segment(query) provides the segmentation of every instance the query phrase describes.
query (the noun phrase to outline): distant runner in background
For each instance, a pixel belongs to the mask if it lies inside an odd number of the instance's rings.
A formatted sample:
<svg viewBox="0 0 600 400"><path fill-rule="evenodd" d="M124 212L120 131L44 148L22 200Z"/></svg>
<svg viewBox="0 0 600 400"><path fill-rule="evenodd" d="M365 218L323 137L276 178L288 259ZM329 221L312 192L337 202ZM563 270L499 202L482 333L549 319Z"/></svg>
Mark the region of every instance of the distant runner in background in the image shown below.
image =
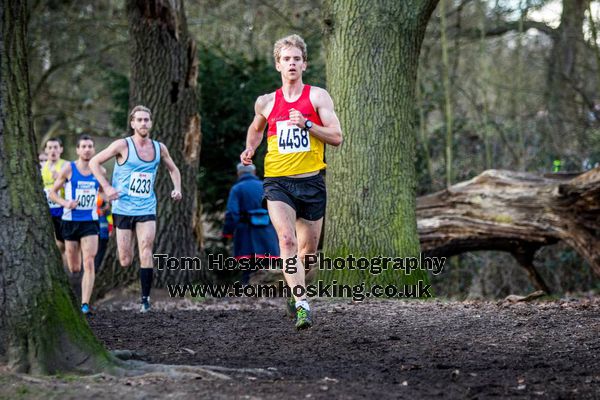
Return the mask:
<svg viewBox="0 0 600 400"><path fill-rule="evenodd" d="M52 188L60 172L67 161L61 158L63 151L62 141L58 138L51 138L46 141L44 149L46 156L46 160L43 165L41 171L42 178L53 225L56 244L60 251L63 265L67 266L67 260L65 254L65 246L62 234L61 223L63 211L63 207L59 204L52 201L49 196L49 192ZM64 187L59 188L59 196L64 198Z"/></svg>

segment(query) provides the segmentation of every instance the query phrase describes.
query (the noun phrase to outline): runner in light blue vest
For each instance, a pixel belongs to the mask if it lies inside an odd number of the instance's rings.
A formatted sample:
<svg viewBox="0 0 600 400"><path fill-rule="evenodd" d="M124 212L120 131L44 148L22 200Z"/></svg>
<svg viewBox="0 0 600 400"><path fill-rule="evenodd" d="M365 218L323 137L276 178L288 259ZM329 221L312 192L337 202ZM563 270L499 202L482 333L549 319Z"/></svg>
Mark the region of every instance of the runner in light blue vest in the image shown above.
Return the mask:
<svg viewBox="0 0 600 400"><path fill-rule="evenodd" d="M130 113L130 125L134 135L124 139L119 139L97 155L90 162L90 167L100 183L108 200L113 201L113 219L116 230L119 259L123 267L129 266L133 260L132 248L134 231L137 239L141 264L140 275L142 294L141 312L147 312L150 308L150 294L153 272L153 246L156 230L156 197L154 193L154 186L158 164L162 160L169 171L174 188L170 197L176 201L181 200L181 176L165 145L149 138L152 125L151 110L143 106L135 106ZM101 164L114 157L116 161L112 185L101 175Z"/></svg>
<svg viewBox="0 0 600 400"><path fill-rule="evenodd" d="M82 262L81 255L83 255L83 263L84 271L81 283L82 304L81 309L84 314L90 314L89 303L93 289L95 278L94 260L98 247L98 217L96 204L99 186L99 182L93 174L88 163L95 153L94 141L89 135L81 135L77 142L77 149L78 161L66 163L49 191L49 198L63 207L62 222L62 232L65 243L68 266L71 273L76 273L80 271ZM65 185L65 199L59 196L58 192ZM105 169L101 168L99 173L106 174Z"/></svg>

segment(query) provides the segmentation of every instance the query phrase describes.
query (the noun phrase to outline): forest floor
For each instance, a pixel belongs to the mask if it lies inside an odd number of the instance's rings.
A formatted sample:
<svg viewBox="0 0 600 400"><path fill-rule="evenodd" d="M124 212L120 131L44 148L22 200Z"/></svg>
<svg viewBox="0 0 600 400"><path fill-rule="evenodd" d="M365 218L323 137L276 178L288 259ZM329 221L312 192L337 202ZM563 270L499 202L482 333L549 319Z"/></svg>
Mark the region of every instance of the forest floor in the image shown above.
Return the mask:
<svg viewBox="0 0 600 400"><path fill-rule="evenodd" d="M312 301L316 325L309 330L297 332L285 313L282 299L210 299L202 301L171 299L156 289L153 293L153 311L140 315L134 292L122 291L99 303L89 323L98 338L110 350L133 350L143 362L203 366L208 373L177 376L153 373L134 377L120 378L102 374L87 377L66 375L43 378L0 372L0 398L73 399L156 399L165 398L268 399L291 398L318 399L343 398L435 398L454 399L475 398L600 399L600 296L518 303L482 301L413 301L367 300L359 303L341 299Z"/></svg>

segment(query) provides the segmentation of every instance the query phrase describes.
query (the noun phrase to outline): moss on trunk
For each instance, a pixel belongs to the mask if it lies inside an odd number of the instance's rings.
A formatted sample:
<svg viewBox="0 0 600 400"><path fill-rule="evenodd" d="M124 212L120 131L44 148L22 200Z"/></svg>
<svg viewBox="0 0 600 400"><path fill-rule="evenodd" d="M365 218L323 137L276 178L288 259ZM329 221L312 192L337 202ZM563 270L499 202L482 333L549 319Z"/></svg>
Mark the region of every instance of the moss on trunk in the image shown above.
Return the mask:
<svg viewBox="0 0 600 400"><path fill-rule="evenodd" d="M0 353L13 371L45 374L60 371L88 371L111 368L113 360L96 339L74 303L63 269L59 253L55 246L51 222L37 161L35 138L32 130L26 53L27 45L25 9L27 3L23 1L2 2L2 25L0 43L0 210L0 335L2 342Z"/></svg>
<svg viewBox="0 0 600 400"><path fill-rule="evenodd" d="M328 257L364 256L419 257L419 243L416 226L415 201L416 176L414 163L416 135L415 116L415 90L419 53L427 22L438 1L331 1L325 4L326 56L328 88L334 100L345 136L343 147L327 152L328 169L327 174L328 202L325 226L325 252ZM399 271L387 270L376 276L364 271L338 270L322 272L321 277L326 280L354 284L404 284L428 279L425 273L414 273L406 277Z"/></svg>

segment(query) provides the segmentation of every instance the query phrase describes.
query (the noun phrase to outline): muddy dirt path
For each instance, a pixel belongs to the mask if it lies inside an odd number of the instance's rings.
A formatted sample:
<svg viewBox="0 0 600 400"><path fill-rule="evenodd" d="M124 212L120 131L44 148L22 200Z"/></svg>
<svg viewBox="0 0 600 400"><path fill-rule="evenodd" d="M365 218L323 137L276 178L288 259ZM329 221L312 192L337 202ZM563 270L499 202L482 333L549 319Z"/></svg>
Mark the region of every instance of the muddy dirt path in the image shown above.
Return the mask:
<svg viewBox="0 0 600 400"><path fill-rule="evenodd" d="M26 397L39 398L49 394L62 398L188 398L206 396L213 398L310 398L442 398L446 399L483 398L600 399L600 297L571 300L511 304L494 302L392 301L379 300L356 303L342 300L314 301L316 325L308 331L296 332L291 321L285 317L282 299L225 299L200 302L156 300L153 312L143 315L137 313L137 306L125 299L114 298L102 305L90 320L90 326L109 350L127 349L138 352L142 360L153 363L203 365L216 372L219 378L199 377L173 380L163 376L147 376L119 379L102 375L93 378L53 379L50 383L21 382L19 377L0 375L0 380L9 379L0 394L8 395L25 386L29 391Z"/></svg>

